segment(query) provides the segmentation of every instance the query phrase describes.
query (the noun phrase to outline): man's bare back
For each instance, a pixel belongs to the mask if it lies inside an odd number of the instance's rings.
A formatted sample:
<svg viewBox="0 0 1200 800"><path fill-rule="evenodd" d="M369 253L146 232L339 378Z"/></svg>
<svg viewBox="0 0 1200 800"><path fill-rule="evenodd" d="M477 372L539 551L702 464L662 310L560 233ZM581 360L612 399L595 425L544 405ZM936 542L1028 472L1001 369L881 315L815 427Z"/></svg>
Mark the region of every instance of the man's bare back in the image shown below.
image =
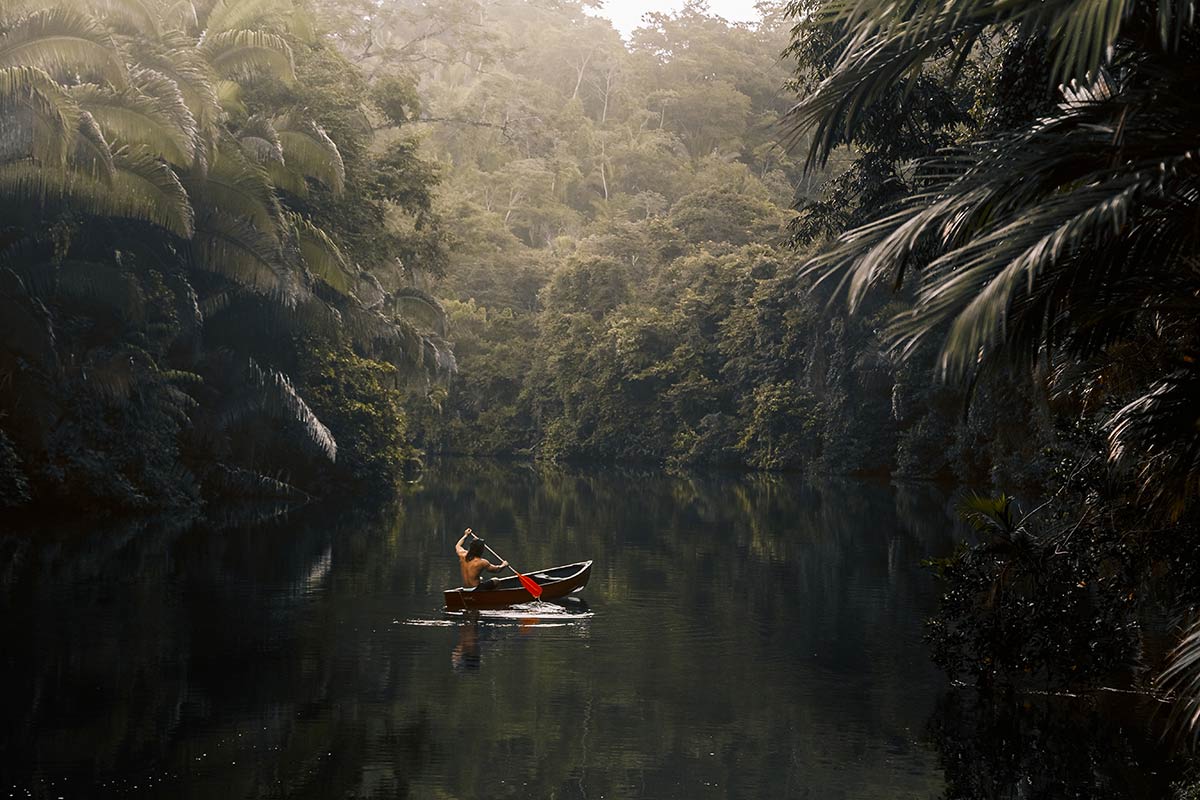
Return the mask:
<svg viewBox="0 0 1200 800"><path fill-rule="evenodd" d="M480 577L484 571L495 573L504 570L508 565L507 560L498 565L494 565L480 555L484 547L483 539L474 538L469 549L463 546L466 539L473 536L473 532L469 527L454 547L460 563L460 569L464 586L470 588L478 588L481 583Z"/></svg>

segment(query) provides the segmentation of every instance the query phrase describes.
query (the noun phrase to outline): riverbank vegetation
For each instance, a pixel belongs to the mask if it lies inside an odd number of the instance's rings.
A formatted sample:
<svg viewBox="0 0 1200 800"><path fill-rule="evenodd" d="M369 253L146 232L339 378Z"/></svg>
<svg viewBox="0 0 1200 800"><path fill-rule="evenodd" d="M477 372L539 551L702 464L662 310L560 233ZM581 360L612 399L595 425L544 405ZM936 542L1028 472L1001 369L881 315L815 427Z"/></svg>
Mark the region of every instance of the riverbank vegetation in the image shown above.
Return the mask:
<svg viewBox="0 0 1200 800"><path fill-rule="evenodd" d="M815 170L805 170L806 135L790 150L784 145L795 63L784 56L793 22L782 6L766 6L757 25L730 25L694 3L671 15L651 15L627 44L580 4L497 3L472 16L454 3L372 9L331 1L322 5L348 56L397 87L410 87L405 108L442 175L434 204L454 238L443 279L428 286L445 304L461 374L435 406L422 397L409 411L418 445L432 452L768 469L815 469L826 472L1034 484L1046 474L1045 437L1028 436L1024 419L1042 413L1028 391L1009 381L985 381L964 419L962 390L935 381L932 361L895 359L880 336L883 321L908 298L876 297L868 314L830 313L831 291L815 290L804 259L831 232L860 220L899 191L882 172L938 144L906 140L868 160L846 149ZM967 119L979 85L920 101L941 136ZM798 203L806 209L798 222L790 208Z"/></svg>
<svg viewBox="0 0 1200 800"><path fill-rule="evenodd" d="M429 194L436 178L430 165L404 146L373 147L376 129L399 125L387 104L371 102L370 84L316 28L309 10L288 0L211 0L194 4L133 0L77 0L52 6L8 0L0 6L0 195L6 213L0 229L0 506L59 503L78 508L124 510L193 507L207 497L298 497L335 482L387 483L414 451L404 432L400 390L424 387L453 370L453 358L441 335L441 306L412 286L415 271L441 269L444 246Z"/></svg>
<svg viewBox="0 0 1200 800"><path fill-rule="evenodd" d="M1187 92L1197 44L1190 4L1126 2L1096 15L1077 5L1016 4L998 16L990 6L964 0L951 7L808 3L764 7L761 24L729 25L698 4L648 19L626 44L581 5L495 4L455 17L456 4L374 10L341 40L344 49L413 92L406 108L444 174L434 205L458 235L444 278L429 287L446 305L461 372L434 408L425 397L409 414L415 436L430 451L941 478L981 488L963 508L982 541L935 565L947 586L942 612L929 632L936 660L952 674L985 686L1093 687L1116 684L1161 695L1189 683L1190 648L1166 685L1156 679L1180 632L1167 623L1195 606L1197 458L1192 250L1194 101Z"/></svg>
<svg viewBox="0 0 1200 800"><path fill-rule="evenodd" d="M979 541L934 564L946 591L928 637L941 667L992 692L1007 686L1196 695L1200 629L1184 630L1200 599L1200 563L1193 552L1200 492L1200 374L1196 318L1197 101L1193 88L1200 46L1192 2L911 4L901 7L808 0L762 5L760 22L732 25L693 1L672 14L650 14L626 42L587 2L290 0L76 0L55 6L0 2L0 451L0 507L48 505L119 511L195 507L214 497L302 497L345 485L388 487L420 451L940 479L977 487L962 509Z"/></svg>
<svg viewBox="0 0 1200 800"><path fill-rule="evenodd" d="M1117 681L1160 695L1178 691L1184 716L1195 722L1197 628L1185 635L1165 676L1157 670L1180 636L1163 618L1187 619L1199 600L1195 550L1200 442L1194 270L1196 194L1194 125L1199 109L1190 88L1200 47L1191 4L1128 2L1094 14L1075 4L1012 3L1003 9L966 0L946 6L918 6L903 17L881 7L800 3L793 51L811 87L791 113L795 128L814 132L810 161L818 165L845 145L863 154L859 163L903 140L928 149L883 170L892 197L834 235L804 270L814 278L838 284L853 313L884 285L910 299L882 322L881 338L900 360L931 358L937 378L965 389L1000 374L1017 383L1046 410L1042 418L1023 421L1031 436L1040 427L1058 455L1042 487L1043 503L1021 509L1009 497L970 499L965 510L984 541L938 564L948 591L930 633L937 659L952 675L968 675L984 686L1034 684L1091 688ZM980 88L954 124L946 127L912 111L974 84ZM832 48L811 47L824 36Z"/></svg>

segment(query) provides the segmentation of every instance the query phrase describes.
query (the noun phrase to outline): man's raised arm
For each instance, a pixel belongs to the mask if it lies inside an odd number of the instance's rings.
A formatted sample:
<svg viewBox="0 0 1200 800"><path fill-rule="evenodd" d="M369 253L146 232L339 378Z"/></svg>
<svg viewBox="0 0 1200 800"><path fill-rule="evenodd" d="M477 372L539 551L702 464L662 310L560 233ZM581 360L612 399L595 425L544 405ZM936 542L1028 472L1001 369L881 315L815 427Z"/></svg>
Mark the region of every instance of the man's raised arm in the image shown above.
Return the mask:
<svg viewBox="0 0 1200 800"><path fill-rule="evenodd" d="M467 551L463 546L464 541L473 533L471 528L467 528L462 536L455 546L455 550L458 556L462 557L466 557Z"/></svg>

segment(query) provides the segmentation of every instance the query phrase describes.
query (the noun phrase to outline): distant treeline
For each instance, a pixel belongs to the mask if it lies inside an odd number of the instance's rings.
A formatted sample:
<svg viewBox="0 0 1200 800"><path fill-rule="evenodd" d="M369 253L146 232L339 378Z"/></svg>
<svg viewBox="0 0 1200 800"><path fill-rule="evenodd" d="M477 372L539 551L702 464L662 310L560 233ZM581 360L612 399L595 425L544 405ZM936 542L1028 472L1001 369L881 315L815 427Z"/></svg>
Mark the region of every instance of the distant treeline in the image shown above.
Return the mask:
<svg viewBox="0 0 1200 800"><path fill-rule="evenodd" d="M1050 462L1046 442L1026 425L1041 414L1027 392L998 379L979 387L968 414L963 390L935 380L932 357L905 363L888 353L879 331L908 299L880 297L868 313L850 317L802 272L807 256L834 231L869 213L896 188L886 175L865 174L858 153L845 151L817 170L803 168L810 141L804 135L787 147L786 113L795 101L796 62L783 57L793 23L779 6L764 6L764 20L752 25L727 23L693 3L672 15L652 14L625 44L607 21L587 15L581 3L499 2L474 15L455 16L458 3L379 12L360 42L347 33L343 43L375 69L405 77L413 88L407 110L423 123L425 151L443 170L435 204L453 237L445 277L433 288L445 304L460 372L447 391L411 407L419 446L435 452L527 455L562 460L623 461L950 478L965 482L1036 481ZM977 91L956 95L942 127L962 122ZM389 53L379 41L405 44Z"/></svg>

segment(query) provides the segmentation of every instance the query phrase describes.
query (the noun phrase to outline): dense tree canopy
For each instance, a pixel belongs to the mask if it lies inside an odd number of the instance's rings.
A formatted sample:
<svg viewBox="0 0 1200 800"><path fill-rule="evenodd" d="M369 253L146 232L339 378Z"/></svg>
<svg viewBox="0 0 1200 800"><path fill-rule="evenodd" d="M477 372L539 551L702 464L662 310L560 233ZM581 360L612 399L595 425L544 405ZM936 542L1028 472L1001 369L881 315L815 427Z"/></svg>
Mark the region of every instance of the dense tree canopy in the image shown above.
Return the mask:
<svg viewBox="0 0 1200 800"><path fill-rule="evenodd" d="M0 476L0 500L10 505L67 494L77 501L132 508L190 505L206 492L300 492L321 462L369 457L338 446L346 403L392 404L380 427L404 430L393 393L417 375L451 370L453 361L429 319L442 313L435 300L407 290L416 268L438 269L441 250L429 195L434 173L416 154L397 145L371 154L372 128L362 75L313 31L311 16L288 0L217 0L200 5L92 0L44 8L11 0L0 6L0 201L7 211L0 232ZM346 347L371 360L388 390L353 383L310 404L305 377ZM398 466L410 445L393 436L391 455L368 454Z"/></svg>
<svg viewBox="0 0 1200 800"><path fill-rule="evenodd" d="M790 101L780 87L814 80L783 58L791 25L780 6L764 6L760 24L730 24L693 2L675 14L652 14L624 46L608 24L589 16L582 4L491 3L471 15L460 4L393 4L372 10L332 0L321 5L330 29L356 32L344 51L391 88L443 172L434 203L452 237L444 279L428 287L445 302L461 371L444 401L413 407L416 435L424 447L439 451L746 466L987 479L993 473L1026 482L1038 478L1027 457L1044 444L1039 438L982 435L992 424L988 402L961 421L962 393L933 381L933 364L903 364L891 358L881 337L882 306L866 318L847 317L813 295L797 254L903 191L902 164L948 140L986 93L980 67L970 86L951 90L932 80L918 96L920 119L879 118L875 141L832 156L823 170L804 171L805 140L791 152L781 144ZM1000 383L980 390L997 404L1031 404L1019 389ZM367 29L345 22L366 13ZM805 208L798 224L789 209L796 203Z"/></svg>

